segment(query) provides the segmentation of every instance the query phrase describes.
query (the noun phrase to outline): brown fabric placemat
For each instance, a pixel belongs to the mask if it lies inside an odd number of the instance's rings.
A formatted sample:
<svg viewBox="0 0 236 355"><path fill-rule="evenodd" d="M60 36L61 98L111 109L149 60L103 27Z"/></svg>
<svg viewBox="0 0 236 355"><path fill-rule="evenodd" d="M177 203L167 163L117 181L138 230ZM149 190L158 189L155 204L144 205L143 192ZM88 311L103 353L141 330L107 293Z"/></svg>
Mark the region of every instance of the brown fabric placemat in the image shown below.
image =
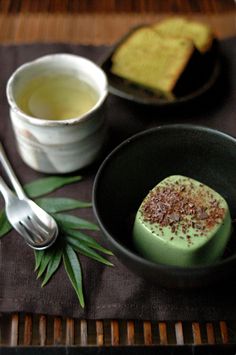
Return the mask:
<svg viewBox="0 0 236 355"><path fill-rule="evenodd" d="M84 290L86 305L84 311L80 307L75 294L62 267L46 287L42 289L34 271L34 258L33 253L16 233L12 232L0 240L0 312L28 312L50 314L92 319L118 318L129 319L178 320L209 320L236 319L236 293L233 286L226 288L220 286L212 290L182 291L166 290L146 282L132 273L113 256L112 260L116 267L109 268L87 258L81 257L84 281ZM106 109L109 131L107 152L125 138L139 131L156 125L183 122L193 123L213 127L236 136L236 62L236 38L230 38L220 43L225 60L222 70L222 83L200 100L190 105L184 105L172 110L157 110L132 104L110 95L107 101ZM95 61L99 62L107 52L108 48L104 47L81 46L58 44L37 44L17 46L0 46L0 139L4 144L10 159L21 182L26 183L44 175L35 172L24 164L17 153L12 130L10 123L5 92L6 81L15 68L27 61L46 54L60 52L74 53L88 57ZM53 196L65 196L90 201L93 181L98 165L80 172L84 178L82 182L61 189ZM94 220L92 209L80 211L80 215ZM98 232L97 239L101 242L101 237ZM3 174L1 166L0 173Z"/></svg>

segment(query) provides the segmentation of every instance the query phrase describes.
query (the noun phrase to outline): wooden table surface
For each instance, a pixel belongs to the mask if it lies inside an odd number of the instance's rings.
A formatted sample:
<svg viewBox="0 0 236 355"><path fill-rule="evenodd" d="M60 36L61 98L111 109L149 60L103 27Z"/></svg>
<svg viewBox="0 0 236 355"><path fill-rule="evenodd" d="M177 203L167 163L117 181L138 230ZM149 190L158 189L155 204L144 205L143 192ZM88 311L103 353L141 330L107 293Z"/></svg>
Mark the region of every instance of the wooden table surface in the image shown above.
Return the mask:
<svg viewBox="0 0 236 355"><path fill-rule="evenodd" d="M55 42L55 41L98 45L101 44L110 44L116 41L131 27L141 23L151 23L156 22L161 18L172 15L183 15L209 23L220 38L230 36L236 35L236 2L232 0L135 0L66 0L0 0L0 43L12 43Z"/></svg>
<svg viewBox="0 0 236 355"><path fill-rule="evenodd" d="M132 26L142 23L153 23L164 17L172 15L183 15L203 21L212 25L218 37L222 38L236 35L236 1L230 0L96 0L0 0L0 43L66 42L97 45L114 43ZM130 345L139 344L144 345L163 344L207 344L236 342L236 323L223 320L219 322L184 322L180 320L176 322L127 321L107 320L90 321L59 317L48 317L44 315L20 314L0 315L0 345L9 345L13 346L22 345L99 345Z"/></svg>

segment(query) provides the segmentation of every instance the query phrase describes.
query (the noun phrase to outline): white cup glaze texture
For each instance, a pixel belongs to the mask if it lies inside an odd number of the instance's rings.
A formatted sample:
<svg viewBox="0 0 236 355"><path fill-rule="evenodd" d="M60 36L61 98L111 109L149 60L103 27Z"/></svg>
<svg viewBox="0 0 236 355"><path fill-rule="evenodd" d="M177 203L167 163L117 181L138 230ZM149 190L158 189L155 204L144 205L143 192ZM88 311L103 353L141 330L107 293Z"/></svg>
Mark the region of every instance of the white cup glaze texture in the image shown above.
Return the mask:
<svg viewBox="0 0 236 355"><path fill-rule="evenodd" d="M7 86L7 97L10 107L10 116L19 152L24 162L34 169L41 172L48 173L58 173L60 174L72 172L90 165L98 156L103 146L106 133L105 114L104 105L108 92L106 75L98 66L88 59L79 56L68 54L55 54L45 56L23 65L14 72L8 81ZM15 98L18 92L23 89L26 84L34 78L49 73L56 73L73 74L93 87L98 94L98 99L95 105L85 114L79 117L65 120L48 120L32 117L23 112L17 105Z"/></svg>

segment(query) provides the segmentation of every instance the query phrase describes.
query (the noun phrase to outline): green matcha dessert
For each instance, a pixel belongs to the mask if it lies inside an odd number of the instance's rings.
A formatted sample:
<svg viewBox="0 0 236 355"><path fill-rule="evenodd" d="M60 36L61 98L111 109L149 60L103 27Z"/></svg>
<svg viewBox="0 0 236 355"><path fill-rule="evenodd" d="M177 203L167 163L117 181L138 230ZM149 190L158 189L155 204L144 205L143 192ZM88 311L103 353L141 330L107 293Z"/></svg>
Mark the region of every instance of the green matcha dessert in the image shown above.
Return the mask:
<svg viewBox="0 0 236 355"><path fill-rule="evenodd" d="M168 177L163 180L152 189L143 201L137 212L133 229L133 236L134 244L138 252L146 258L154 262L173 265L186 266L194 266L211 264L218 260L223 254L231 233L231 219L227 203L222 196L209 187L193 179L178 175Z"/></svg>

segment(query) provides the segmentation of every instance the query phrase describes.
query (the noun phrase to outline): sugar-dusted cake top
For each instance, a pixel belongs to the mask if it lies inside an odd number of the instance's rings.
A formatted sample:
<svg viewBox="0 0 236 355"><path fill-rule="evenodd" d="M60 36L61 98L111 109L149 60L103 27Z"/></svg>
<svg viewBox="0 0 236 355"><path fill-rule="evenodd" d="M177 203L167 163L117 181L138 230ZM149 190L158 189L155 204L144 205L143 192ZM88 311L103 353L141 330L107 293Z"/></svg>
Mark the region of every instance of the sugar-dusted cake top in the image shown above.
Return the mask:
<svg viewBox="0 0 236 355"><path fill-rule="evenodd" d="M153 28L158 31L158 33L168 36L181 37L191 39L196 47L200 52L204 53L211 48L214 35L212 29L208 24L195 21L180 17L170 17L154 25Z"/></svg>
<svg viewBox="0 0 236 355"><path fill-rule="evenodd" d="M174 88L180 76L184 70L187 64L194 52L194 46L191 40L184 38L163 38L158 32L149 27L143 27L138 29L123 42L116 50L112 57L112 66L111 71L115 74L129 80L155 91L160 91L164 93L170 93Z"/></svg>

